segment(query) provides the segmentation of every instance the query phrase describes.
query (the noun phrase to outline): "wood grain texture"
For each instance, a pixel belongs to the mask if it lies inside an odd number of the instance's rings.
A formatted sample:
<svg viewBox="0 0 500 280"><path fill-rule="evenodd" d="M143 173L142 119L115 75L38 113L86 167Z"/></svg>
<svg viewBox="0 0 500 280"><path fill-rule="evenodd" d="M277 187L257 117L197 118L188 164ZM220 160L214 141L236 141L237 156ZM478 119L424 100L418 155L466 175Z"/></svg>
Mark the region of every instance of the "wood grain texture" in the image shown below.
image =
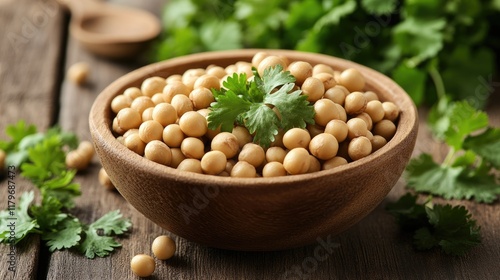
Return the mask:
<svg viewBox="0 0 500 280"><path fill-rule="evenodd" d="M54 0L32 1L26 0L18 1L0 1L0 37L3 41L0 45L0 139L6 140L5 127L22 119L31 124L35 124L42 132L54 122L57 105L56 98L58 91L58 76L59 66L62 56L60 49L64 36L64 18L62 14ZM21 242L16 253L16 274L8 270L7 255L10 251L8 246L0 246L0 279L36 279L40 249L40 240L36 235ZM16 202L22 192L33 189L33 185L28 181L20 178L19 167L16 167L17 175L15 180L17 193ZM7 206L7 180L0 179L0 209L4 210Z"/></svg>
<svg viewBox="0 0 500 280"><path fill-rule="evenodd" d="M131 219L134 227L127 237L119 240L124 245L109 257L90 260L75 252L69 251L61 251L51 254L47 267L41 268L46 279L134 279L133 275L129 268L130 259L135 255L141 253L151 254L150 244L157 235L169 233L145 218L128 204L118 193L105 190L98 182L98 175L100 164L96 156L90 168L78 174L76 181L81 184L82 196L77 199L77 206L74 210L74 214L84 222L91 223L110 211L119 209L124 216ZM81 140L90 140L90 135L88 127L88 115L92 104L96 96L108 85L114 80L144 63L142 56L136 62L121 62L103 59L90 53L69 36L67 48L66 70L74 63L84 61L89 63L91 69L89 77L86 83L80 87L73 84L65 79L62 84L60 103L61 107L58 122L64 130L75 132ZM149 0L141 3L140 7L156 13L161 10L163 3ZM124 1L112 1L119 4Z"/></svg>
<svg viewBox="0 0 500 280"><path fill-rule="evenodd" d="M237 252L207 248L174 236L178 249L176 255L170 260L158 262L152 279L344 279L497 279L500 274L500 203L485 205L463 201L451 201L467 206L482 228L483 243L464 257L450 257L437 251L417 252L411 246L411 238L401 234L393 219L384 209L386 203L397 199L406 192L401 179L384 201L369 215L349 230L329 240L293 250L262 253ZM83 195L78 200L75 214L89 223L111 210L120 209L125 216L132 219L133 229L126 238L119 239L124 245L109 258L89 260L75 253L66 251L50 254L45 250L38 250L38 240L29 241L27 249L19 249L19 273L16 279L139 279L129 271L129 262L132 256L139 253L151 254L150 244L157 235L170 233L153 224L136 211L117 193L104 191L97 181L99 162L95 159L89 170L78 174L77 180L82 186ZM3 129L6 124L24 118L46 128L53 120L51 106L55 93L45 90L47 79L52 79L55 74L48 70L58 64L51 59L64 52L58 47L36 42L49 42L62 25L50 23L42 36L24 47L22 55L28 57L29 64L20 56L14 54L7 40L0 43L0 138L4 139ZM89 85L79 88L63 83L63 111L59 116L59 123L67 129L75 132L83 139L90 139L87 122L87 114L95 94L115 79L137 66L101 60L93 57L70 41L68 45L68 62L62 71L75 62L89 59L92 64L92 72ZM2 39L11 30L20 30L25 15L30 16L39 2L24 0L0 0L0 35ZM433 142L424 122L426 111L420 110L421 123L415 153L429 152L440 158L446 150ZM497 93L488 110L493 125L500 126L500 89L496 88ZM157 0L140 1L126 0L112 1L137 6L147 5L148 9L159 12L163 1ZM10 279L5 266L6 247L0 245L0 279ZM2 181L0 185L0 208L6 205L4 193L6 182ZM45 78L25 79L27 71L36 78L41 72ZM322 250L322 244L329 241L331 245L330 251ZM17 180L23 189L30 188L28 182ZM40 273L36 273L36 262L42 259L49 259L40 262L44 267L38 267ZM436 203L446 202L436 198Z"/></svg>
<svg viewBox="0 0 500 280"><path fill-rule="evenodd" d="M4 127L14 120L24 119L42 128L48 127L54 119L56 106L54 102L58 87L57 80L60 61L62 57L60 50L63 37L63 16L55 0L46 0L34 2L28 0L0 2L0 35L2 39L0 46L0 85L2 90L0 94L0 137L4 137Z"/></svg>

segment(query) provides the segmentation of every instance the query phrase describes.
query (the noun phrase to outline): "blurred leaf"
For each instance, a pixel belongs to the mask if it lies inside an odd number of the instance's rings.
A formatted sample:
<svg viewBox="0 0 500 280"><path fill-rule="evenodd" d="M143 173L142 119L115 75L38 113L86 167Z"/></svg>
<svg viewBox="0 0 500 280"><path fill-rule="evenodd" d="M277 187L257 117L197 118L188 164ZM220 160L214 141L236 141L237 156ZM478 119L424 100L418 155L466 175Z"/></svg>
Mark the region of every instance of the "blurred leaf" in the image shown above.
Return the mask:
<svg viewBox="0 0 500 280"><path fill-rule="evenodd" d="M443 47L443 35L442 31L446 24L446 20L444 19L423 20L415 18L408 18L393 28L395 44L398 44L404 54L411 56L409 64L411 60L411 66L416 66L425 60L434 57Z"/></svg>
<svg viewBox="0 0 500 280"><path fill-rule="evenodd" d="M204 24L200 30L200 37L201 41L208 51L213 51L222 50L237 49L242 47L242 34L241 29L238 23L234 21L230 21L212 20Z"/></svg>
<svg viewBox="0 0 500 280"><path fill-rule="evenodd" d="M397 0L362 0L361 3L362 7L370 13L372 14L379 15L390 14L394 12L395 12L397 5Z"/></svg>
<svg viewBox="0 0 500 280"><path fill-rule="evenodd" d="M417 68L413 68L409 67L405 63L401 63L392 73L392 77L396 83L397 83L410 95L417 106L421 104L424 99L425 88L427 77L427 73Z"/></svg>

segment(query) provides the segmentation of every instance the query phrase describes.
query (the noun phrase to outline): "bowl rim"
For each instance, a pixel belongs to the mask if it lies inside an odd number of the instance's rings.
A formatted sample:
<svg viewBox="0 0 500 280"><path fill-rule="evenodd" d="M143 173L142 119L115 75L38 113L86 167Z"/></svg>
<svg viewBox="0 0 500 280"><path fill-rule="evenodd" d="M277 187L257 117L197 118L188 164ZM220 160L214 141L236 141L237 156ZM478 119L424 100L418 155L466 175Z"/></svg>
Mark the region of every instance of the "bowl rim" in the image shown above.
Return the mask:
<svg viewBox="0 0 500 280"><path fill-rule="evenodd" d="M317 180L341 173L354 173L363 165L376 164L383 156L408 142L415 135L418 128L418 113L415 105L409 96L398 84L382 73L357 63L341 58L323 54L290 50L272 49L240 49L236 50L204 52L182 56L144 66L126 74L117 79L105 88L96 98L91 108L89 116L89 125L93 141L99 141L120 160L127 161L136 161L134 165L146 174L167 179L171 179L204 185L215 184L219 187L224 188L234 187L240 189L248 188L252 189L262 187L270 188L291 187L299 182L306 183L310 180ZM139 83L145 79L162 73L160 71L170 67L180 67L185 64L205 62L210 66L212 59L227 60L243 57L247 58L260 51L266 52L273 55L282 55L294 57L314 58L319 61L335 61L335 68L356 68L362 72L367 80L367 85L387 89L393 101L398 98L400 103L405 104L401 111L396 132L392 139L380 149L363 158L332 169L303 174L273 177L240 178L219 176L182 171L171 167L162 165L147 159L131 151L119 142L111 131L112 113L110 106L113 97L122 93L121 91L135 83Z"/></svg>

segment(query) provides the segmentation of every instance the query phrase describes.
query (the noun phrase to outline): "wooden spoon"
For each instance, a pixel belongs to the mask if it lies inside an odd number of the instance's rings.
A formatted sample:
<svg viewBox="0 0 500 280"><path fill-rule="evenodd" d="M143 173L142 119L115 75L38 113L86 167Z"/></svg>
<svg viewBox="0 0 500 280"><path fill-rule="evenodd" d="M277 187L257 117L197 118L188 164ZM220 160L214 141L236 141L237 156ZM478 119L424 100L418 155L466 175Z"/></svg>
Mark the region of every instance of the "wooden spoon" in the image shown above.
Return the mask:
<svg viewBox="0 0 500 280"><path fill-rule="evenodd" d="M98 55L113 58L124 58L132 56L138 53L148 42L157 37L161 30L161 24L157 17L150 13L142 10L105 3L94 0L57 0L72 12L72 18L70 24L70 32L72 36L90 51Z"/></svg>

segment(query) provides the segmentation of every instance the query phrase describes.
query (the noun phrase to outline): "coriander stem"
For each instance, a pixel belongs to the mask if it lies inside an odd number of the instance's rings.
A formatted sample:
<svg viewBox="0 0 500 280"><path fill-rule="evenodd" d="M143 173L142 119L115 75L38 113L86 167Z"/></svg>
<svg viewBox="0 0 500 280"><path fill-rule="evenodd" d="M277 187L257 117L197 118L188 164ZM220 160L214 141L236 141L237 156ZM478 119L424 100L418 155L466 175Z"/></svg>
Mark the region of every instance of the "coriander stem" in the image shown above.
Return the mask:
<svg viewBox="0 0 500 280"><path fill-rule="evenodd" d="M443 99L445 97L446 93L444 84L441 76L439 72L436 68L435 66L430 66L428 71L434 83L436 89L437 95L439 99Z"/></svg>
<svg viewBox="0 0 500 280"><path fill-rule="evenodd" d="M442 166L447 166L447 167L451 166L453 160L456 153L456 150L452 147L450 147L450 149L442 164Z"/></svg>

